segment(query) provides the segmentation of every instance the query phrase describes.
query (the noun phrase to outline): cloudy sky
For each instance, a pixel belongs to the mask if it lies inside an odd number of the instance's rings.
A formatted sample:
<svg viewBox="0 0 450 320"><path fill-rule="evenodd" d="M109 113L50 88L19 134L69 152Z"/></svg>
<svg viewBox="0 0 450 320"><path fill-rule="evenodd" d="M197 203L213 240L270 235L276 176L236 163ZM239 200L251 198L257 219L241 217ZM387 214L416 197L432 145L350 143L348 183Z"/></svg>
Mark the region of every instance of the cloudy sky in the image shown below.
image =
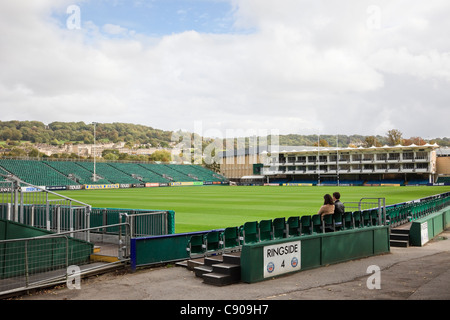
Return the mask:
<svg viewBox="0 0 450 320"><path fill-rule="evenodd" d="M450 136L450 5L448 0L370 0L276 0L129 0L15 0L0 2L0 120L36 120L48 123L55 121L122 122L146 125L165 130L193 130L205 136L229 136L237 132L270 132L306 134L340 134L385 135L389 129L399 129L405 137L418 136L425 138Z"/></svg>

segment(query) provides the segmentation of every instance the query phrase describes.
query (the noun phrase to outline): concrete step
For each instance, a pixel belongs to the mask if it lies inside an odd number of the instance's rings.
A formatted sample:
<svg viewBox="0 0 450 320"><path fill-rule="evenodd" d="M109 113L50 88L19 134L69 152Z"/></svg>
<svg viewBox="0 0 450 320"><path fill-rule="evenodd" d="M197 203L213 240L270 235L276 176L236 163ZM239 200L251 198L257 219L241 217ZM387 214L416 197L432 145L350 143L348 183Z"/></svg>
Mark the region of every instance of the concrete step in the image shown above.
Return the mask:
<svg viewBox="0 0 450 320"><path fill-rule="evenodd" d="M390 236L390 240L398 240L409 241L409 235L401 234L391 234Z"/></svg>
<svg viewBox="0 0 450 320"><path fill-rule="evenodd" d="M401 247L405 248L409 247L409 240L410 224L406 224L402 226L397 228L392 228L390 231L390 246L393 247Z"/></svg>
<svg viewBox="0 0 450 320"><path fill-rule="evenodd" d="M223 257L223 263L231 264L240 265L240 254L223 254L222 259Z"/></svg>
<svg viewBox="0 0 450 320"><path fill-rule="evenodd" d="M193 270L196 276L199 277L203 277L203 275L207 273L211 273L213 271L213 267L211 266L203 265L199 265L201 266L196 266Z"/></svg>
<svg viewBox="0 0 450 320"><path fill-rule="evenodd" d="M213 272L232 276L233 277L240 277L240 272L241 268L240 265L230 264L224 263L220 263L222 264L216 264L212 266L213 268Z"/></svg>
<svg viewBox="0 0 450 320"><path fill-rule="evenodd" d="M409 235L410 230L408 229L391 229L391 234L400 234Z"/></svg>
<svg viewBox="0 0 450 320"><path fill-rule="evenodd" d="M194 260L188 260L186 264L186 265L188 269L189 270L193 271L195 267L196 267L204 265L203 259L196 259Z"/></svg>
<svg viewBox="0 0 450 320"><path fill-rule="evenodd" d="M205 257L204 260L204 265L209 266L211 266L215 264L221 263L223 262L223 258L220 256L211 256L209 257Z"/></svg>
<svg viewBox="0 0 450 320"><path fill-rule="evenodd" d="M240 274L241 270L240 263L240 252L234 252L232 253L226 253L221 255L209 256L193 260L191 259L176 265L186 267L194 272L196 276L202 278L204 283L218 286L222 286L240 282Z"/></svg>
<svg viewBox="0 0 450 320"><path fill-rule="evenodd" d="M390 240L390 246L393 247L405 247L403 248L409 247L409 239L408 241L402 240Z"/></svg>
<svg viewBox="0 0 450 320"><path fill-rule="evenodd" d="M207 284L218 286L223 286L232 284L240 282L240 276L236 277L220 273L212 272L213 273L204 274L203 277L203 282Z"/></svg>

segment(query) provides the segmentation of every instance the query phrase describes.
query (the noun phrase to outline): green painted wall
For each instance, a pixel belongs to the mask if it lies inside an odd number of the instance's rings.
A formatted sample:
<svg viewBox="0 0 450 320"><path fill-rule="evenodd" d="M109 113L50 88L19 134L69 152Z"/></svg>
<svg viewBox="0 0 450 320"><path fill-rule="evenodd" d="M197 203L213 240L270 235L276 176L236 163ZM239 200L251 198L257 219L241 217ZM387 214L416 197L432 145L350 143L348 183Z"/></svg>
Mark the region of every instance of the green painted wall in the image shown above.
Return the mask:
<svg viewBox="0 0 450 320"><path fill-rule="evenodd" d="M301 241L301 258L299 271L310 269L326 265L379 254L390 252L389 235L389 226L381 226L379 227L371 227L348 230L331 233L319 234L281 239L279 240L269 241L248 245L242 246L241 263L241 281L249 283L270 279L274 277L264 277L264 271L266 267L264 264L264 247L275 245L281 245L288 242L297 241Z"/></svg>
<svg viewBox="0 0 450 320"><path fill-rule="evenodd" d="M450 227L450 206L447 207L439 211L422 218L413 221L410 230L410 244L414 246L422 246L435 237L444 231L445 229ZM423 234L424 231L427 234Z"/></svg>

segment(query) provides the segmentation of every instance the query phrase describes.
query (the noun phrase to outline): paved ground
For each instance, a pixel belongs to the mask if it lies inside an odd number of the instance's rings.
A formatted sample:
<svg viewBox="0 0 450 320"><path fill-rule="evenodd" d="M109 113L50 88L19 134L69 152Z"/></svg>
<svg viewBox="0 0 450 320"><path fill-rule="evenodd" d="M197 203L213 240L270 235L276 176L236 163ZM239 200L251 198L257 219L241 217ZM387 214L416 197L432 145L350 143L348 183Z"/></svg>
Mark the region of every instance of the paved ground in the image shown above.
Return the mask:
<svg viewBox="0 0 450 320"><path fill-rule="evenodd" d="M423 247L391 248L391 253L323 267L252 284L241 283L223 287L216 287L205 284L190 271L182 267L175 266L141 269L134 273L120 272L113 272L85 279L81 283L81 290L69 289L63 285L58 288L44 290L15 298L22 300L163 300L171 301L204 300L214 301L227 300L257 300L269 301L280 300L450 300L450 230L449 229ZM375 284L372 280L374 274L367 272L368 267L373 265L380 267L380 289L369 289L366 283Z"/></svg>

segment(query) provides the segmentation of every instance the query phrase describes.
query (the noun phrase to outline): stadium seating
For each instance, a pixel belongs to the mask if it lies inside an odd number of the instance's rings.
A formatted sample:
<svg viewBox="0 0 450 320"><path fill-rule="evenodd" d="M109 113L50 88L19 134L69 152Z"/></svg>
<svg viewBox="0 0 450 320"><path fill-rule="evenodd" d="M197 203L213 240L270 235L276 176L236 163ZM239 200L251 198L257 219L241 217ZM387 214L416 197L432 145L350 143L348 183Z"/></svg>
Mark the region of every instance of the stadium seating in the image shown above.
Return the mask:
<svg viewBox="0 0 450 320"><path fill-rule="evenodd" d="M189 254L190 258L194 258L199 256L203 256L205 252L204 237L201 233L197 235L191 235L189 239L187 244L187 248L186 248Z"/></svg>
<svg viewBox="0 0 450 320"><path fill-rule="evenodd" d="M221 231L211 231L204 235L203 239L205 252L204 250L205 255L212 254L210 253L215 253L222 250L221 233Z"/></svg>
<svg viewBox="0 0 450 320"><path fill-rule="evenodd" d="M333 214L328 214L330 215L324 215L322 218L322 232L334 231L335 229L334 223Z"/></svg>
<svg viewBox="0 0 450 320"><path fill-rule="evenodd" d="M286 220L283 216L283 218L275 218L273 221L273 238L276 239L281 239L286 237Z"/></svg>
<svg viewBox="0 0 450 320"><path fill-rule="evenodd" d="M353 216L352 212L345 212L343 218L343 224L344 229L353 229L355 226L353 218Z"/></svg>
<svg viewBox="0 0 450 320"><path fill-rule="evenodd" d="M363 226L372 226L371 213L371 211L366 210L361 213L362 217Z"/></svg>
<svg viewBox="0 0 450 320"><path fill-rule="evenodd" d="M311 216L309 215L304 215L300 217L301 225L301 234L310 234L312 233Z"/></svg>
<svg viewBox="0 0 450 320"><path fill-rule="evenodd" d="M22 180L28 183L38 186L58 186L77 185L77 183L69 179L69 178L50 167L41 161L27 160L0 159L0 166L6 171L18 177Z"/></svg>
<svg viewBox="0 0 450 320"><path fill-rule="evenodd" d="M258 227L259 234L258 236L260 241L271 240L273 239L273 224L272 220L263 220L259 222L259 229Z"/></svg>
<svg viewBox="0 0 450 320"><path fill-rule="evenodd" d="M141 182L146 183L167 183L171 181L158 174L150 170L139 164L133 163L110 163L110 165L119 170L132 177L134 177Z"/></svg>
<svg viewBox="0 0 450 320"><path fill-rule="evenodd" d="M111 166L107 163L96 163L96 174L108 180L112 183L140 183L140 180L135 179L130 176ZM77 162L77 164L88 170L93 173L94 171L94 164L91 162Z"/></svg>
<svg viewBox="0 0 450 320"><path fill-rule="evenodd" d="M361 211L356 211L352 213L353 217L353 221L354 225L355 228L362 227L363 225L363 221L361 213Z"/></svg>
<svg viewBox="0 0 450 320"><path fill-rule="evenodd" d="M200 255L205 256L209 252L225 252L225 250L240 250L242 245L259 243L277 239L306 236L326 232L341 232L341 230L349 230L376 226L385 224L394 226L409 220L410 219L414 220L437 211L450 204L450 197L448 196L424 200L414 203L404 203L386 207L386 221L381 217L378 209L370 209L361 211L347 212L340 214L325 215L322 220L318 214L311 215L293 216L287 218L276 218L272 220L266 220L246 222L240 227L230 227L225 229L221 232L218 240L217 235L212 233L203 236L193 235L189 240L187 249L191 255Z"/></svg>
<svg viewBox="0 0 450 320"><path fill-rule="evenodd" d="M437 183L441 183L450 184L450 177L438 177L437 182Z"/></svg>
<svg viewBox="0 0 450 320"><path fill-rule="evenodd" d="M50 167L57 171L66 176L73 181L79 184L109 184L111 183L108 179L101 178L96 181L93 180L93 172L90 171L74 162L66 161L42 161Z"/></svg>
<svg viewBox="0 0 450 320"><path fill-rule="evenodd" d="M259 226L257 221L251 221L253 222L248 222L244 223L244 225L240 227L241 243L242 244L256 243L259 242Z"/></svg>
<svg viewBox="0 0 450 320"><path fill-rule="evenodd" d="M374 226L380 225L380 220L378 216L378 209L373 209L369 211L371 212L370 213L371 225Z"/></svg>
<svg viewBox="0 0 450 320"><path fill-rule="evenodd" d="M315 214L311 216L311 221L312 233L321 233L322 231L322 222L321 215L317 214Z"/></svg>
<svg viewBox="0 0 450 320"><path fill-rule="evenodd" d="M222 232L221 236L223 252L232 251L235 249L240 248L239 235L239 231L238 227L228 227Z"/></svg>
<svg viewBox="0 0 450 320"><path fill-rule="evenodd" d="M332 215L333 219L334 229L335 231L342 230L344 226L343 225L343 214L341 213L335 213Z"/></svg>
<svg viewBox="0 0 450 320"><path fill-rule="evenodd" d="M199 165L181 165L134 163L106 162L96 162L95 170L98 179L93 181L94 167L94 163L85 161L65 161L0 159L0 173L7 175L12 174L24 181L31 184L39 186L59 186L93 184L127 184L150 183L189 182L196 181L217 182L228 181L225 177ZM5 178L0 178L1 182Z"/></svg>
<svg viewBox="0 0 450 320"><path fill-rule="evenodd" d="M287 219L287 228L286 235L289 237L293 236L297 236L301 235L301 231L302 227L301 226L300 217L298 216L292 216Z"/></svg>

